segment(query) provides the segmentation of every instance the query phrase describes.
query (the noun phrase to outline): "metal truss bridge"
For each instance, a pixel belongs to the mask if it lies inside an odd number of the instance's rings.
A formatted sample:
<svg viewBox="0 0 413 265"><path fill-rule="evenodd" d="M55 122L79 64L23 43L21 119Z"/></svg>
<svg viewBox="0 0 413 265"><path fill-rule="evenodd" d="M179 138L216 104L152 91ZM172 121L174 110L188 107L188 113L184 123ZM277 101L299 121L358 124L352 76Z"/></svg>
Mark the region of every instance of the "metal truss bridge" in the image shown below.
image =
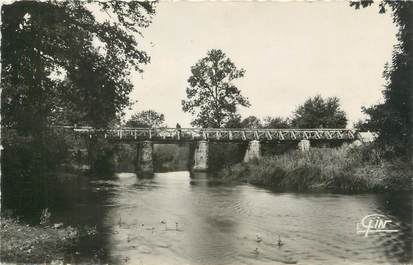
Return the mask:
<svg viewBox="0 0 413 265"><path fill-rule="evenodd" d="M90 137L98 136L112 140L127 141L203 141L201 140L220 142L233 142L251 141L255 140L260 141L289 141L312 140L355 140L357 137L355 130L349 129L252 129L246 128L238 129L216 128L133 128L124 127L101 129L96 129L89 127L63 127L72 130L77 134L84 135Z"/></svg>

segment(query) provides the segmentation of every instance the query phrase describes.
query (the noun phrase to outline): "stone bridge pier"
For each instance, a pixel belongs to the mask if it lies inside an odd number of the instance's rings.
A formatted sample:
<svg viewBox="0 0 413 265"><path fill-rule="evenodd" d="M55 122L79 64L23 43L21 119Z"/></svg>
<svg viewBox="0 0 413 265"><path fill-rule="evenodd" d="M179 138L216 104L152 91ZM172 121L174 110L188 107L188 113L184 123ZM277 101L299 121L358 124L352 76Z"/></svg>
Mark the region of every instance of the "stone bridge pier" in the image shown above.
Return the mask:
<svg viewBox="0 0 413 265"><path fill-rule="evenodd" d="M195 147L194 160L193 171L201 172L209 170L208 169L208 156L209 150L208 141L203 140L198 142L196 148Z"/></svg>
<svg viewBox="0 0 413 265"><path fill-rule="evenodd" d="M143 141L138 144L137 167L137 173L138 177L148 178L153 176L154 169L153 166L153 145L152 141Z"/></svg>
<svg viewBox="0 0 413 265"><path fill-rule="evenodd" d="M248 147L245 154L243 162L248 162L254 159L259 159L261 155L261 145L259 141L258 140L254 140L249 142Z"/></svg>
<svg viewBox="0 0 413 265"><path fill-rule="evenodd" d="M153 161L153 141L143 141L138 144L137 167L137 175L144 178L148 177L152 177L154 172ZM196 146L193 155L193 166L191 170L195 172L204 172L208 170L209 142L205 140L201 140L196 142ZM249 143L245 153L243 161L247 162L251 161L255 159L260 159L261 155L261 144L259 140L251 140ZM298 144L298 150L304 152L310 149L310 140L301 140Z"/></svg>
<svg viewBox="0 0 413 265"><path fill-rule="evenodd" d="M298 150L302 152L305 152L309 150L310 148L310 141L308 140L301 140L298 144Z"/></svg>

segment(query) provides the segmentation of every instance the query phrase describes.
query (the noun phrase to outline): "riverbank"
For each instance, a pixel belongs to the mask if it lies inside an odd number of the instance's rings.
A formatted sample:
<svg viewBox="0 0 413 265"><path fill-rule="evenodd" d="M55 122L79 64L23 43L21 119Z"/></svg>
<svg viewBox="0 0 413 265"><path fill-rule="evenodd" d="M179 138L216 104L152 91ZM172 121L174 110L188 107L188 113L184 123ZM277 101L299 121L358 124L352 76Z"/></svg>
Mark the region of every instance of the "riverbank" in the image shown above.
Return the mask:
<svg viewBox="0 0 413 265"><path fill-rule="evenodd" d="M1 262L22 263L49 263L53 261L63 260L65 251L76 241L79 236L78 230L69 226L64 228L62 224L56 224L52 226L30 226L19 222L15 219L7 218L2 217L0 233L1 237Z"/></svg>
<svg viewBox="0 0 413 265"><path fill-rule="evenodd" d="M411 181L412 171L408 162L397 159L391 161L385 160L381 154L372 147L351 148L346 146L338 148L312 148L307 152L291 151L282 155L270 156L246 163L240 163L226 168L218 174L225 181L229 182L236 181L249 183L260 186L264 186L283 191L328 192L370 192L403 191L411 190Z"/></svg>

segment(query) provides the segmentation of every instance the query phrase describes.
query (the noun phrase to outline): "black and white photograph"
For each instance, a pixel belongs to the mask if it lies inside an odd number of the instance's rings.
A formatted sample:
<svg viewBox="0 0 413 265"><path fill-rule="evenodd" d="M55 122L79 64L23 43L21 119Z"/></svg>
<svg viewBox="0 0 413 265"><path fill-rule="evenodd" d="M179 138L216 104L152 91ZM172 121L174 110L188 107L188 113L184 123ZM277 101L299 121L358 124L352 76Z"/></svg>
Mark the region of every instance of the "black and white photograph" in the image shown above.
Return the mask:
<svg viewBox="0 0 413 265"><path fill-rule="evenodd" d="M102 0L0 0L1 15L0 71L1 115L0 159L1 165L0 264L215 265L258 265L413 264L412 200L413 156L413 0L189 0L128 1Z"/></svg>

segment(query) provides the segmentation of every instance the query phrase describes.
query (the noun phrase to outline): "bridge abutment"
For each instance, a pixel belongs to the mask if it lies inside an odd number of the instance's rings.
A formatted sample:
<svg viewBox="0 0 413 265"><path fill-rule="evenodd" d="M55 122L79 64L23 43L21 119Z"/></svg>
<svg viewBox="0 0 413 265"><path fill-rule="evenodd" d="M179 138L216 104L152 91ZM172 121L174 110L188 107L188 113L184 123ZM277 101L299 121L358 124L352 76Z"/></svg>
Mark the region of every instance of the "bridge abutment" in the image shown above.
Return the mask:
<svg viewBox="0 0 413 265"><path fill-rule="evenodd" d="M208 141L204 141L204 140L198 142L194 153L194 160L193 171L201 172L203 171L207 171L208 169Z"/></svg>
<svg viewBox="0 0 413 265"><path fill-rule="evenodd" d="M257 140L252 140L254 141L250 141L244 157L244 162L248 162L254 159L258 159L260 158L261 148L260 142Z"/></svg>
<svg viewBox="0 0 413 265"><path fill-rule="evenodd" d="M153 146L152 141L144 141L140 143L139 143L138 147L137 166L137 171L138 177L142 177L144 178L153 176L154 169L153 166Z"/></svg>
<svg viewBox="0 0 413 265"><path fill-rule="evenodd" d="M305 152L309 150L310 148L310 141L308 140L301 140L298 144L298 150L302 152Z"/></svg>

